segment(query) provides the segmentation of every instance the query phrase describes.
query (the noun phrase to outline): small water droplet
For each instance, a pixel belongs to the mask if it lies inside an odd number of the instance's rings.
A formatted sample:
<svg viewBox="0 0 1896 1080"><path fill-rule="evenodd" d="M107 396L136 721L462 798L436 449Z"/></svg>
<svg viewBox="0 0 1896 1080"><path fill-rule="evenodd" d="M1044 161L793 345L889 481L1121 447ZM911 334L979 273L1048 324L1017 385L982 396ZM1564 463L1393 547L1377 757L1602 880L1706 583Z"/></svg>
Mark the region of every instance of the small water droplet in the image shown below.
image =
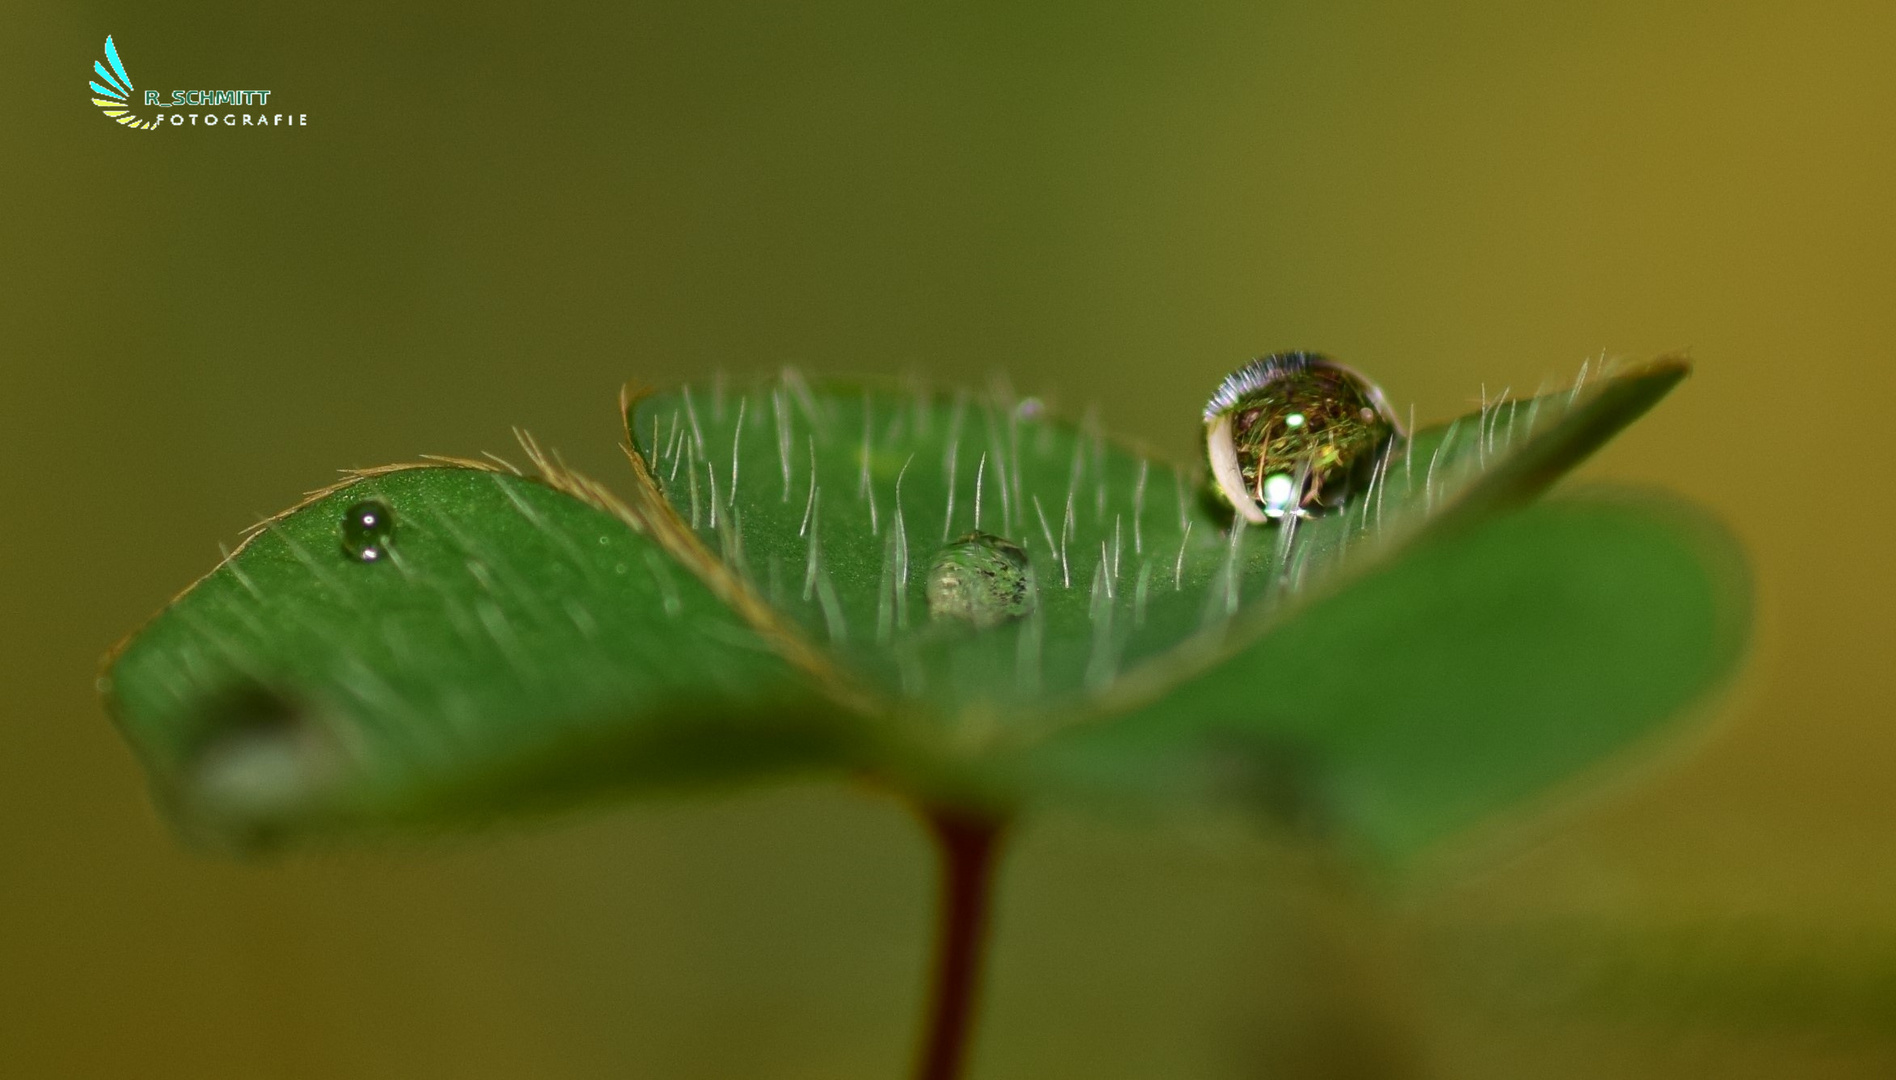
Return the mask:
<svg viewBox="0 0 1896 1080"><path fill-rule="evenodd" d="M1030 614L1035 603L1031 568L1026 551L1012 541L982 532L970 532L938 551L929 564L926 582L927 604L931 619L967 621L979 628L987 628Z"/></svg>
<svg viewBox="0 0 1896 1080"><path fill-rule="evenodd" d="M1292 516L1299 517L1340 506L1371 471L1389 441L1403 430L1378 387L1354 370L1314 353L1295 352L1263 356L1225 379L1204 410L1206 448L1218 496L1246 520L1256 524Z"/></svg>
<svg viewBox="0 0 1896 1080"><path fill-rule="evenodd" d="M366 500L353 505L345 512L341 525L341 546L348 557L364 563L376 563L386 559L393 536L395 524L392 512L385 504L377 500Z"/></svg>

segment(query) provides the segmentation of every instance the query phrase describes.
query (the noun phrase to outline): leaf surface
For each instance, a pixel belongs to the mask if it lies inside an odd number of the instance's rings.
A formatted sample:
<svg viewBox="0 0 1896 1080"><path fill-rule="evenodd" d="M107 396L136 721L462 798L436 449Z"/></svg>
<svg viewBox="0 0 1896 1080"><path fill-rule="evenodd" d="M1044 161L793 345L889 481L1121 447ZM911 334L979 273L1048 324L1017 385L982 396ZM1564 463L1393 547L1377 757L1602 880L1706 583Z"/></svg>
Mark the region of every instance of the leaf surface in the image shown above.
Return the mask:
<svg viewBox="0 0 1896 1080"><path fill-rule="evenodd" d="M1668 391L1686 371L1682 364L1662 362L1525 402L1498 400L1475 415L1392 442L1367 491L1341 512L1278 527L1247 527L1208 498L1197 467L1177 466L1108 439L1092 422L1062 423L1031 400L857 386L810 387L796 376L749 387L689 387L640 399L626 417L633 444L678 515L758 593L883 695L886 709L907 713L965 743L1004 738L1152 696L1193 677L1342 579L1435 531L1472 523L1527 500ZM1034 571L1032 615L980 633L929 620L924 585L930 561L946 543L980 529L1024 548Z"/></svg>
<svg viewBox="0 0 1896 1080"><path fill-rule="evenodd" d="M151 771L159 796L193 832L243 846L336 826L488 813L506 805L570 799L593 790L720 780L834 757L839 718L806 676L657 545L608 509L542 482L480 467L442 466L378 472L332 490L270 523L144 628L108 666L110 708ZM339 525L348 509L368 499L384 504L396 523L385 560L365 564L344 548Z"/></svg>
<svg viewBox="0 0 1896 1080"><path fill-rule="evenodd" d="M1730 535L1709 519L1666 500L1597 495L1548 501L1415 546L1237 652L1203 676L1129 713L1075 726L1031 751L1035 764L1086 790L1134 790L1161 803L1213 796L1251 800L1364 841L1398 858L1509 803L1528 798L1652 732L1731 670L1746 641L1750 604L1743 559Z"/></svg>
<svg viewBox="0 0 1896 1080"><path fill-rule="evenodd" d="M600 792L728 782L790 769L851 770L918 800L977 800L1000 812L1058 797L1192 802L1229 785L1282 792L1396 855L1553 783L1651 730L1734 662L1746 601L1728 538L1700 519L1656 503L1523 504L1677 384L1685 365L1664 360L1525 401L1497 400L1457 422L1399 436L1384 449L1368 487L1335 514L1248 528L1206 495L1199 466L1168 463L1108 438L1095 422L1063 423L1031 399L780 380L685 387L628 401L627 499L544 463L542 480L465 462L369 471L279 516L133 638L107 670L108 700L164 799L193 830L240 843L390 822L478 816ZM944 546L979 531L1028 566L1023 618L931 618L927 580ZM366 499L385 504L397 524L387 560L364 564L342 543L344 514Z"/></svg>

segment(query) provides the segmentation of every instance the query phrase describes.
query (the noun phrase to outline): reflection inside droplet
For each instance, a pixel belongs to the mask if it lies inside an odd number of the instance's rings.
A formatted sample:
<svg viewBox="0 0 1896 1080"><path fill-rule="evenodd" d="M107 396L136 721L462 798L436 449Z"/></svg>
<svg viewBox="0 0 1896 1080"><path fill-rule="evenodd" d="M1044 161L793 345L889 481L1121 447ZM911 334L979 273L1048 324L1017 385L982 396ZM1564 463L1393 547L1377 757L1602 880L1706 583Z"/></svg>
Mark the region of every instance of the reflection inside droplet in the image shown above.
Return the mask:
<svg viewBox="0 0 1896 1080"><path fill-rule="evenodd" d="M394 530L394 519L392 513L384 503L376 500L367 500L355 504L346 511L341 524L341 544L346 555L360 562L373 563L382 561L387 557Z"/></svg>
<svg viewBox="0 0 1896 1080"><path fill-rule="evenodd" d="M1288 473L1277 473L1269 476L1265 481L1263 487L1263 510L1266 515L1273 518L1282 517L1293 501L1296 486L1293 478Z"/></svg>

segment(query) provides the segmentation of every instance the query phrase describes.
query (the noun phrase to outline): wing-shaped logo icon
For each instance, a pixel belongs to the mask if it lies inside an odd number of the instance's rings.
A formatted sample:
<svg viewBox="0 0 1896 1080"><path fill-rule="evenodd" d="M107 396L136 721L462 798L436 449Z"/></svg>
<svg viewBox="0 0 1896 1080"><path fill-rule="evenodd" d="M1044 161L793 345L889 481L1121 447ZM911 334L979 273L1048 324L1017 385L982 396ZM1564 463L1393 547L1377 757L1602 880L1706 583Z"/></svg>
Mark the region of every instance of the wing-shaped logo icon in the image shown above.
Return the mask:
<svg viewBox="0 0 1896 1080"><path fill-rule="evenodd" d="M123 125L144 130L152 130L159 125L158 119L146 120L130 112L135 88L120 58L112 38L108 35L104 48L104 55L111 68L95 60L92 65L96 78L88 83L93 95L92 103L100 108L104 115Z"/></svg>

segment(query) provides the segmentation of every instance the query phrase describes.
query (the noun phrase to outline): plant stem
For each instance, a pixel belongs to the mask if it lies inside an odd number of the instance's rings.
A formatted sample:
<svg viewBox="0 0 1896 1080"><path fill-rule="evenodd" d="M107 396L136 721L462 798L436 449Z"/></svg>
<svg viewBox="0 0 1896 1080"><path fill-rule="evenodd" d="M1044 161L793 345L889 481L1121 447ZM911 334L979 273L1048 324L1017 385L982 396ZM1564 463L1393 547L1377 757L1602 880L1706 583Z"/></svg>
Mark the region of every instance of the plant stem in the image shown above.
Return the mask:
<svg viewBox="0 0 1896 1080"><path fill-rule="evenodd" d="M967 1057L984 954L994 871L1004 824L991 818L938 807L923 810L940 855L941 869L937 937L925 1042L915 1072L916 1080L959 1080Z"/></svg>

